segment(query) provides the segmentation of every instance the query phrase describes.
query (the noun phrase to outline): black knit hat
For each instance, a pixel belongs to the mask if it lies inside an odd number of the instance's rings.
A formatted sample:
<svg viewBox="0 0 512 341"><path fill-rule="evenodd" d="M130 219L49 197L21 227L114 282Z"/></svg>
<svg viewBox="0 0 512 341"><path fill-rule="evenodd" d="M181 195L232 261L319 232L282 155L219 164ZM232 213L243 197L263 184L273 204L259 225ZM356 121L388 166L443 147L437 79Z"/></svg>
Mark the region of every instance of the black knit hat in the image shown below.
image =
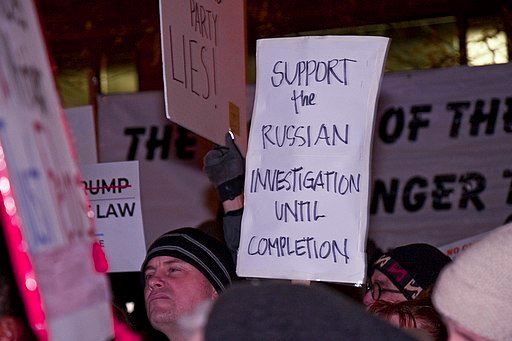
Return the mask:
<svg viewBox="0 0 512 341"><path fill-rule="evenodd" d="M153 242L149 248L145 259L141 267L141 272L144 273L145 267L152 258L160 256L168 256L180 259L192 265L202 273L219 293L226 289L231 284L233 280L237 279L234 263L228 248L215 238L210 236L197 228L186 227L170 231L162 235Z"/></svg>
<svg viewBox="0 0 512 341"><path fill-rule="evenodd" d="M422 290L430 287L434 285L437 278L444 266L451 262L450 258L435 247L428 244L417 243L419 244L411 244L395 248L385 253L374 263L373 268L380 271L387 276L402 293L409 300L416 298Z"/></svg>

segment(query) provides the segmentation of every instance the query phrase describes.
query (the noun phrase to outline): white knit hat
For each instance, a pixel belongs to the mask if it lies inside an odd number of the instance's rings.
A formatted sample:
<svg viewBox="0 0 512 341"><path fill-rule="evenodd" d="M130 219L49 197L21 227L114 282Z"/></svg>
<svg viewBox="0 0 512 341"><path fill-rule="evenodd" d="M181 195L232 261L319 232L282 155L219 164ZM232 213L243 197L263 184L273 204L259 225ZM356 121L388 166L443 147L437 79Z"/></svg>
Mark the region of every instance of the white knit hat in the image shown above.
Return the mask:
<svg viewBox="0 0 512 341"><path fill-rule="evenodd" d="M435 286L433 294L433 304L443 316L452 320L458 325L480 336L496 341L507 340L512 340L512 223L493 230L483 239L474 244L455 259L453 263L447 266L442 272Z"/></svg>

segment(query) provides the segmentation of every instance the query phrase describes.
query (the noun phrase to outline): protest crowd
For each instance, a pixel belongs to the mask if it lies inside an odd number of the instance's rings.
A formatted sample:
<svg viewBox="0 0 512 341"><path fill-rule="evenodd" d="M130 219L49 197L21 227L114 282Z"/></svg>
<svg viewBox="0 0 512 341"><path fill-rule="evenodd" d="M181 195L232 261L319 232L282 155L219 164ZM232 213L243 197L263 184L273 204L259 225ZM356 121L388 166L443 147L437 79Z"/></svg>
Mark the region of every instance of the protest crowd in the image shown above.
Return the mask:
<svg viewBox="0 0 512 341"><path fill-rule="evenodd" d="M197 228L185 227L172 230L157 238L149 248L141 268L141 279L144 284L144 296L147 314L152 327L161 332L160 339L182 340L512 340L511 318L512 310L509 286L512 281L510 267L512 236L512 224L499 227L453 261L435 247L427 244L409 244L383 252L373 249L366 284L356 295L344 292L340 286L319 282L305 283L282 280L243 279L236 276L235 267L243 205L244 159L228 134L225 146L216 147L204 157L204 172L216 187L224 205L224 240L220 240ZM4 251L0 284L0 340L34 340L20 304L7 260L8 256ZM145 339L120 322L117 336L119 340L141 340Z"/></svg>
<svg viewBox="0 0 512 341"><path fill-rule="evenodd" d="M363 296L350 297L331 286L315 283L309 285L280 280L254 280L238 278L234 270L240 230L240 220L243 210L243 182L239 181L244 171L244 162L233 141L227 135L226 146L217 147L205 156L205 172L221 194L225 210L224 234L228 243L224 244L197 229L181 228L165 233L151 245L141 268L144 278L146 307L151 325L172 340L510 340L512 336L509 320L512 312L507 289L511 280L508 262L512 240L512 224L498 228L453 261L439 250L429 244L410 244L394 248L386 252L374 254Z"/></svg>

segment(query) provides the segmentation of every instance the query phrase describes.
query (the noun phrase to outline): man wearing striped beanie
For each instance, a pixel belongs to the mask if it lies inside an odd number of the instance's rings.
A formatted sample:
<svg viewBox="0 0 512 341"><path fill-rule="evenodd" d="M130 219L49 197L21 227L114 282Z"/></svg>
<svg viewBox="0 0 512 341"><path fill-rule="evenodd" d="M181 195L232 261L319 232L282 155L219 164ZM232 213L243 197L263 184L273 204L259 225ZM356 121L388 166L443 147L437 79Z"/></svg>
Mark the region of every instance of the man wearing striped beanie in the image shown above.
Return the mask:
<svg viewBox="0 0 512 341"><path fill-rule="evenodd" d="M184 338L178 322L180 318L190 313L202 302L214 299L237 278L233 261L230 253L226 246L217 240L198 229L187 227L167 232L154 241L150 247L141 268L144 280L144 299L149 320L154 328L162 332L171 340L179 340Z"/></svg>

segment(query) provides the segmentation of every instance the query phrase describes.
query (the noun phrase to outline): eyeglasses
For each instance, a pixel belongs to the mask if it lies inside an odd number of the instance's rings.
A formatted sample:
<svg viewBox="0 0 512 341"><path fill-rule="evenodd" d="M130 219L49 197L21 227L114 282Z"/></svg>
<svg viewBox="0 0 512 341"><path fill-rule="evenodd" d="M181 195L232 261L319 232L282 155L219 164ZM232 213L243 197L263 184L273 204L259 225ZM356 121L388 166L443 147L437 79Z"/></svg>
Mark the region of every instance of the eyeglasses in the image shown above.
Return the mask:
<svg viewBox="0 0 512 341"><path fill-rule="evenodd" d="M397 293L402 294L401 290L397 290L382 288L379 283L373 283L370 281L368 281L366 287L366 292L370 291L372 297L375 301L379 300L384 293Z"/></svg>

